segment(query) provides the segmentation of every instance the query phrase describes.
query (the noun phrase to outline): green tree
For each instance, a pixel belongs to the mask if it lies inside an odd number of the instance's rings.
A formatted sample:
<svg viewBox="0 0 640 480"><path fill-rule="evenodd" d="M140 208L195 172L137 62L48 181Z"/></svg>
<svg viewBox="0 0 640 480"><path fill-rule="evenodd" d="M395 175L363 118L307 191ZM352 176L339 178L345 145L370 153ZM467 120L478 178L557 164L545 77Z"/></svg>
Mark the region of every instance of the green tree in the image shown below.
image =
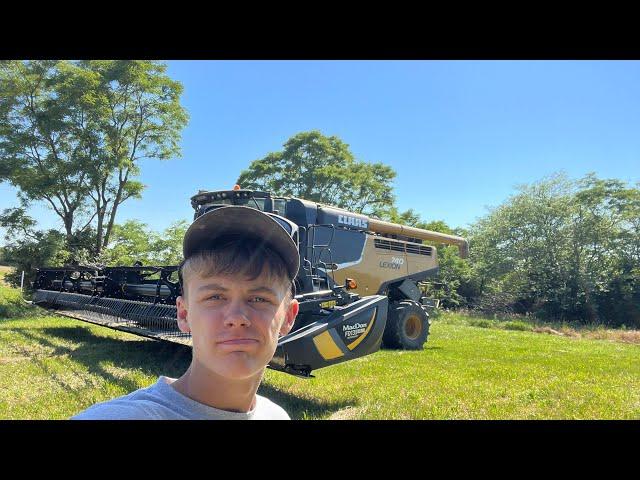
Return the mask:
<svg viewBox="0 0 640 480"><path fill-rule="evenodd" d="M177 265L183 260L183 249L182 251L183 238L190 224L185 220L181 220L173 223L166 229L163 232L155 242L153 246L156 256L159 265Z"/></svg>
<svg viewBox="0 0 640 480"><path fill-rule="evenodd" d="M180 155L179 141L182 128L187 124L187 114L178 102L183 86L165 75L166 65L153 61L4 61L0 66L0 181L7 181L17 188L23 208L33 201L45 201L62 220L68 242L72 244L75 232L85 232L95 220L95 236L94 253L98 254L109 242L119 206L128 199L140 196L144 186L135 178L140 172L139 161L144 158L169 159Z"/></svg>
<svg viewBox="0 0 640 480"><path fill-rule="evenodd" d="M108 266L132 266L135 262L140 261L144 265L156 265L155 260L156 256L152 246L159 240L158 234L150 230L146 224L137 220L129 220L121 224L116 224L113 229L112 239L108 247L103 250L100 257L100 262Z"/></svg>
<svg viewBox="0 0 640 480"><path fill-rule="evenodd" d="M473 296L474 291L472 271L469 261L460 257L458 247L423 240L424 244L434 246L437 252L439 270L438 279L422 283L425 294L430 297L440 299L440 305L445 308L455 308L467 305L467 297ZM446 234L467 237L469 233L461 229L453 229L442 220L438 220L427 222L421 219L419 214L412 209L401 212L394 206L380 215L384 220L395 223Z"/></svg>
<svg viewBox="0 0 640 480"><path fill-rule="evenodd" d="M54 229L43 231L35 231L32 236L20 238L5 247L5 261L16 269L12 272L6 275L4 279L14 286L20 286L22 270L25 272L24 282L26 287L35 279L35 269L44 265L51 266L61 266L67 263L70 253L66 248L65 235Z"/></svg>
<svg viewBox="0 0 640 480"><path fill-rule="evenodd" d="M544 304L544 308L550 316L563 316L562 310L567 306L566 299L567 260L571 206L572 184L563 175L557 175L536 184L520 186L520 194L515 195L485 218L477 223L471 246L472 262L479 260L477 271L483 276L481 284L490 292L500 292L508 298L517 296L519 304L513 306L516 311L528 311Z"/></svg>
<svg viewBox="0 0 640 480"><path fill-rule="evenodd" d="M0 226L6 230L7 243L3 248L3 262L16 268L5 276L5 280L16 287L20 285L22 272L25 271L25 285L29 285L35 278L35 268L45 265L50 266L61 266L68 262L72 255L67 248L64 234L54 229L43 231L37 231L34 227L36 222L23 211L25 210L18 208L4 210L0 216Z"/></svg>
<svg viewBox="0 0 640 480"><path fill-rule="evenodd" d="M292 196L340 207L356 212L369 214L391 208L394 202L391 184L396 174L392 168L381 163L368 163L356 160L346 144L336 136L327 137L315 130L297 134L286 142L282 151L270 153L263 158L252 162L248 169L242 171L236 182L244 188L268 191L275 195Z"/></svg>
<svg viewBox="0 0 640 480"><path fill-rule="evenodd" d="M466 298L469 294L471 278L471 268L468 260L460 257L459 250L457 246L424 241L425 244L434 246L437 251L439 273L437 281L429 283L426 290L427 295L440 299L441 306L445 308L454 308L466 306L467 302ZM415 227L446 234L467 237L469 233L461 229L453 229L442 220L438 220L427 222L418 219L413 225ZM407 211L405 216L411 212Z"/></svg>
<svg viewBox="0 0 640 480"><path fill-rule="evenodd" d="M470 251L473 274L479 287L476 303L482 307L494 305L508 307L517 312L530 312L568 321L622 323L622 314L613 306L625 304L627 321L640 322L640 307L632 305L640 293L639 283L633 273L640 268L638 219L640 191L616 179L602 180L591 174L572 182L563 175L556 175L533 184L520 187L520 191L475 224L472 230Z"/></svg>
<svg viewBox="0 0 640 480"><path fill-rule="evenodd" d="M120 225L116 224L113 231L112 241L108 247L104 249L100 257L100 262L105 265L112 266L131 266L138 260L144 265L178 265L182 259L182 241L189 223L185 221L175 222L160 234L152 230L144 223L137 220L130 220Z"/></svg>
<svg viewBox="0 0 640 480"><path fill-rule="evenodd" d="M419 214L412 209L409 209L404 212L400 212L394 204L390 207L383 207L375 212L378 217L383 220L402 225L412 226L422 228L417 226L422 222Z"/></svg>
<svg viewBox="0 0 640 480"><path fill-rule="evenodd" d="M615 179L599 179L593 174L589 174L576 183L578 190L575 195L572 222L574 226L572 238L570 269L572 277L570 284L570 297L585 318L594 321L603 316L612 317L611 313L616 310L612 297L616 297L616 303L628 306L626 316L635 317L640 321L640 306L636 301L635 306L629 304L628 294L634 297L633 288L627 289L633 284L638 285L638 276L632 273L640 268L640 257L638 253L638 243L640 239L638 215L640 211L640 190L627 186L625 182ZM617 295L612 293L617 289Z"/></svg>

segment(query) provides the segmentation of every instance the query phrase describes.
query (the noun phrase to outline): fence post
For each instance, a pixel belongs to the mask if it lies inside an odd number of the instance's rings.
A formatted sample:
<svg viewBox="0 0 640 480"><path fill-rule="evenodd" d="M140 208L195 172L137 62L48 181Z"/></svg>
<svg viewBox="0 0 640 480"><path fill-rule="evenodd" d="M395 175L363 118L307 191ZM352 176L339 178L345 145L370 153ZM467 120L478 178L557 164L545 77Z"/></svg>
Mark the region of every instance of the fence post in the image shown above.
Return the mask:
<svg viewBox="0 0 640 480"><path fill-rule="evenodd" d="M21 293L23 292L23 288L24 276L24 271L23 269L21 276Z"/></svg>

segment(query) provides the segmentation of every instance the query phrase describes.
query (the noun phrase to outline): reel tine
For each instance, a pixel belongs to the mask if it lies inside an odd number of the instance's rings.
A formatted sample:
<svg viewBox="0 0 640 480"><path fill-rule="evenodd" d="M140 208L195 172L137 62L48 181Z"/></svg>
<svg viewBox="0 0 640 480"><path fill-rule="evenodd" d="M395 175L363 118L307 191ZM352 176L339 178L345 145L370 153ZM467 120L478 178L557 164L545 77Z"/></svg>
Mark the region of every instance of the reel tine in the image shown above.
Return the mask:
<svg viewBox="0 0 640 480"><path fill-rule="evenodd" d="M44 307L57 309L62 313L66 312L95 323L103 324L117 328L114 324L143 330L151 336L166 337L190 337L190 334L181 332L178 327L176 306L167 304L156 304L139 301L86 295L75 293L41 290L36 290L33 302Z"/></svg>

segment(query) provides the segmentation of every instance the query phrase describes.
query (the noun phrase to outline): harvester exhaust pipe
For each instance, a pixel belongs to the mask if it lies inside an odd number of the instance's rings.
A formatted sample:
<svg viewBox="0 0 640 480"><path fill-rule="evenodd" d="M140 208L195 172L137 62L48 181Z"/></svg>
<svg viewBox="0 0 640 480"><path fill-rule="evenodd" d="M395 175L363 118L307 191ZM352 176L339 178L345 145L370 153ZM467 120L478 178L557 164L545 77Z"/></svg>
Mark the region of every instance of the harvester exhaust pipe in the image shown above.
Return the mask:
<svg viewBox="0 0 640 480"><path fill-rule="evenodd" d="M400 225L375 219L369 218L368 225L368 230L378 233L401 235L414 238L446 244L450 244L458 245L460 256L467 259L469 251L468 241L461 237L427 230L414 227Z"/></svg>

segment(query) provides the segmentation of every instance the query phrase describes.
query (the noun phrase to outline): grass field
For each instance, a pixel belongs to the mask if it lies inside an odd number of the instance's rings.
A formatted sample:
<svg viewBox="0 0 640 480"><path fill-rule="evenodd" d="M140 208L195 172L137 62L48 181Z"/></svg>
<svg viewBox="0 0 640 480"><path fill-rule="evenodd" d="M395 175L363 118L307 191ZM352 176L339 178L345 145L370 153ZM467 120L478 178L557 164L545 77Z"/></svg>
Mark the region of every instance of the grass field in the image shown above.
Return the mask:
<svg viewBox="0 0 640 480"><path fill-rule="evenodd" d="M382 351L353 361L316 371L314 379L305 380L268 370L260 392L283 406L294 419L640 419L640 345L616 338L599 339L582 336L540 333L516 324L505 327L489 319L482 323L464 316L444 315L433 322L429 339L423 351ZM36 308L20 307L7 317L0 315L0 419L64 419L96 402L112 398L153 383L158 375L179 376L190 362L190 349L179 345L162 343L64 317L51 316ZM0 286L0 305L11 301L14 290Z"/></svg>

